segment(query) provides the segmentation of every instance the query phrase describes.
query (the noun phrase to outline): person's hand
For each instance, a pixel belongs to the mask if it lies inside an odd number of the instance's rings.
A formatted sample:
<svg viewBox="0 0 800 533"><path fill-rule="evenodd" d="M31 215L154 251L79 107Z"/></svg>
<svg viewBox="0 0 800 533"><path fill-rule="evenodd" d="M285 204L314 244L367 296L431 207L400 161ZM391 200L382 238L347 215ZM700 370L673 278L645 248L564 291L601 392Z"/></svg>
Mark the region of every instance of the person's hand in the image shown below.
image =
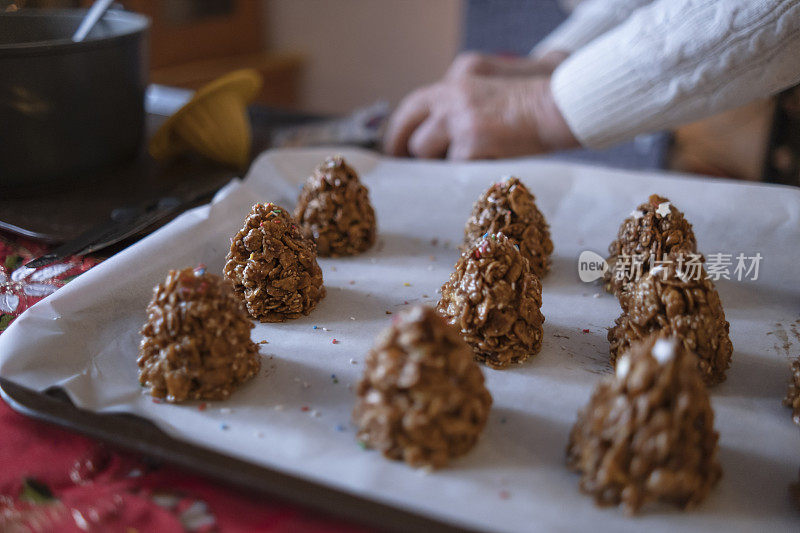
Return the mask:
<svg viewBox="0 0 800 533"><path fill-rule="evenodd" d="M488 77L497 76L507 77L520 76L549 76L561 62L568 57L569 53L560 51L550 51L539 57L533 57L523 56L519 57L492 55L476 52L465 52L458 55L449 68L445 76L446 78L455 79L473 76L484 76Z"/></svg>
<svg viewBox="0 0 800 533"><path fill-rule="evenodd" d="M510 157L535 154L579 146L553 100L548 77L524 79L503 78L465 77L456 79L447 78L442 82L414 91L402 101L390 119L384 140L384 150L391 155L426 158L475 159Z"/></svg>

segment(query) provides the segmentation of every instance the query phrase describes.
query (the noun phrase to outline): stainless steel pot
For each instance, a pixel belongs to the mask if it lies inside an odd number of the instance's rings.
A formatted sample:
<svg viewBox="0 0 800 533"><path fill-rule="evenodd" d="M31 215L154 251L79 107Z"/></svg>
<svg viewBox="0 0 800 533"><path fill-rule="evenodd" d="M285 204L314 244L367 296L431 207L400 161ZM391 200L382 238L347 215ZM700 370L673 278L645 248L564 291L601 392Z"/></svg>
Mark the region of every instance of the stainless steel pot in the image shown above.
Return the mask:
<svg viewBox="0 0 800 533"><path fill-rule="evenodd" d="M129 12L109 11L83 42L72 42L71 38L86 10L23 10L16 13L0 13L0 188L12 190L80 178L114 166L136 155L142 138L144 117L143 101L147 77L147 37L149 22L146 17Z"/></svg>

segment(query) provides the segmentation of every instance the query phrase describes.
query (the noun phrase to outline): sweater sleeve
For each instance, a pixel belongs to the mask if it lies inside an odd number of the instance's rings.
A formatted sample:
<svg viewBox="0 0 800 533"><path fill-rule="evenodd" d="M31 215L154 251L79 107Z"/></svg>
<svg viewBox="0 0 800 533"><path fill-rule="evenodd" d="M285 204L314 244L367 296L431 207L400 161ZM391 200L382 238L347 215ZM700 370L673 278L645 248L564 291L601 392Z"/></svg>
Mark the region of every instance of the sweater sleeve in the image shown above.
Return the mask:
<svg viewBox="0 0 800 533"><path fill-rule="evenodd" d="M653 1L651 0L582 0L575 8L567 20L566 20L532 49L531 56L539 57L550 51L561 51L571 53L582 47L600 35L612 29L627 19L630 14L638 8Z"/></svg>
<svg viewBox="0 0 800 533"><path fill-rule="evenodd" d="M602 148L643 133L672 128L775 93L800 82L800 0L658 0L634 12L624 23L596 39L572 55L555 70L551 82L554 99L575 136L585 147Z"/></svg>

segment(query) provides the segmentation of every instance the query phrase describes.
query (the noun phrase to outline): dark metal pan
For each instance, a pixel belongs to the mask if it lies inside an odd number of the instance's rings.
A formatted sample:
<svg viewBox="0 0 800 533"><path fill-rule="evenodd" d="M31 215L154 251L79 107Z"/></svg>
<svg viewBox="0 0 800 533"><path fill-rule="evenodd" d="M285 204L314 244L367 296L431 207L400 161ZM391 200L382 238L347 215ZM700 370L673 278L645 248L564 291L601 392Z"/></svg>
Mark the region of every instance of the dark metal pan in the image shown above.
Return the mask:
<svg viewBox="0 0 800 533"><path fill-rule="evenodd" d="M74 180L114 166L135 156L142 138L144 115L143 102L147 76L147 37L149 22L146 17L129 12L109 11L82 42L72 42L71 36L79 25L86 10L23 10L18 12L0 14L0 188L3 192L33 190L39 185Z"/></svg>

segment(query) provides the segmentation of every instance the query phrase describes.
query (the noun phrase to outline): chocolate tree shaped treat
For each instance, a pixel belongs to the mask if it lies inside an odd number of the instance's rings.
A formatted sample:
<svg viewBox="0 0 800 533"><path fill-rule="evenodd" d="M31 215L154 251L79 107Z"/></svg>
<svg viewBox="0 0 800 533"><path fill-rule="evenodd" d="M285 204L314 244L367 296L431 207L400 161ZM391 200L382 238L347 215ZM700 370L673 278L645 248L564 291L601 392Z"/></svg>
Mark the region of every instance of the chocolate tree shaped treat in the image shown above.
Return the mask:
<svg viewBox="0 0 800 533"><path fill-rule="evenodd" d="M729 329L718 293L702 268L693 273L674 262L653 268L629 290L622 299L623 312L609 332L611 363L615 364L619 355L627 350L632 343L645 337L654 332L677 337L686 349L693 351L698 357L698 366L703 379L709 386L725 381L725 373L731 362L732 346L729 336ZM681 257L673 252L669 257L673 259Z"/></svg>
<svg viewBox="0 0 800 533"><path fill-rule="evenodd" d="M140 385L148 387L151 395L172 402L191 400L225 400L241 384L255 376L261 366L257 347L250 339L250 331L253 326L240 300L236 297L230 284L217 275L207 273L204 267L169 272L165 281L156 287L152 299L147 308L147 320L143 327L138 359Z"/></svg>
<svg viewBox="0 0 800 533"><path fill-rule="evenodd" d="M357 387L357 399L352 418L358 429L357 439L365 446L379 450L388 458L402 460L415 467L442 467L451 459L464 455L475 445L486 423L493 399L485 386L481 370L472 357L471 351L456 331L429 307L417 306L397 315L391 326L381 334L367 356L364 374Z"/></svg>
<svg viewBox="0 0 800 533"><path fill-rule="evenodd" d="M786 406L793 409L793 419L796 424L800 425L800 356L792 362L792 378L783 402Z"/></svg>
<svg viewBox="0 0 800 533"><path fill-rule="evenodd" d="M649 502L667 502L686 508L702 502L722 475L717 458L718 434L714 429L714 415L706 388L697 369L697 357L676 338L659 338L654 334L632 346L617 362L616 375L605 378L597 385L586 407L581 411L571 432L567 449L567 462L570 468L581 474L580 487L582 491L593 496L599 505L623 505L626 512L632 514Z"/></svg>
<svg viewBox="0 0 800 533"><path fill-rule="evenodd" d="M549 257L553 250L548 224L536 205L534 197L523 183L516 177L510 177L505 180L494 184L484 192L474 205L472 213L465 227L465 247L469 247L486 234L502 233L519 246L521 254L530 262L531 270L541 279L549 269Z"/></svg>
<svg viewBox="0 0 800 533"><path fill-rule="evenodd" d="M610 267L605 276L605 289L618 296L635 281L640 269L642 276L651 267L651 261L660 261L671 252L682 254L687 260L693 255L702 260L697 251L697 245L692 226L685 218L683 213L679 210L666 198L654 194L649 197L648 202L642 204L625 219L619 229L617 239L610 244L608 260Z"/></svg>
<svg viewBox="0 0 800 533"><path fill-rule="evenodd" d="M493 234L477 241L459 259L450 278L441 288L441 298L436 309L449 323L456 327L473 350L476 359L496 369L506 368L512 363L520 363L541 350L544 317L540 310L542 303L542 286L538 277L531 271L530 264L522 255L517 245L501 234Z"/></svg>
<svg viewBox="0 0 800 533"><path fill-rule="evenodd" d="M271 203L254 205L242 228L232 240L224 271L225 277L233 282L234 289L244 302L251 316L264 322L279 322L309 314L326 294L321 271L316 259L315 243L304 235L291 216L283 208Z"/></svg>
<svg viewBox="0 0 800 533"><path fill-rule="evenodd" d="M367 189L360 181L354 169L347 164L341 156L330 157L321 165L316 168L312 176L308 178L300 194L294 216L306 233L314 238L320 256L347 256L364 252L373 245L376 235L376 222L374 210L370 202Z"/></svg>

